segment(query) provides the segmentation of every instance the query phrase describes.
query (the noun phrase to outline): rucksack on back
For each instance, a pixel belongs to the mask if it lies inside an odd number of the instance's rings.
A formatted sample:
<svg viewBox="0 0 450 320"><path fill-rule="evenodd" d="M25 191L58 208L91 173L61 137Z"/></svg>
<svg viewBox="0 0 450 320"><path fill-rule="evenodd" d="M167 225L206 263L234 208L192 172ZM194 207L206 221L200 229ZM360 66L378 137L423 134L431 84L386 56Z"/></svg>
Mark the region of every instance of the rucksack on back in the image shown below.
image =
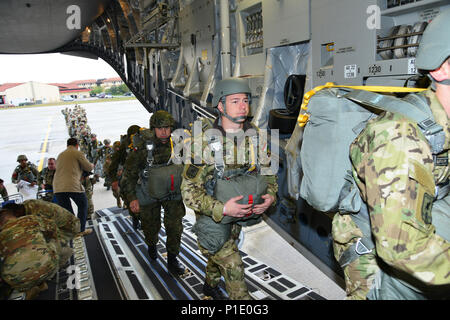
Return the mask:
<svg viewBox="0 0 450 320"><path fill-rule="evenodd" d="M379 94L374 92L418 92L426 89L381 87L366 87L336 86L330 82L324 86L316 88L305 95L302 110L309 110L299 115L299 125L306 126L303 133L303 139L300 154L303 176L300 187L300 196L311 206L318 211L327 212L334 212L339 211L356 213L360 211L362 201L360 197L358 188L353 178L350 156L350 145L365 127L368 121L382 111L397 112L417 123L429 142L433 153L438 153L443 146L445 139L445 135L441 127L435 122L430 109L425 101L417 95L411 94L401 99L386 95Z"/></svg>
<svg viewBox="0 0 450 320"><path fill-rule="evenodd" d="M373 113L346 98L339 97L340 89L323 89L312 98L308 105L309 121L304 130L300 156L303 173L303 177L300 188L300 196L317 210L325 212L343 210L350 212L358 212L361 204L357 187L352 178L351 165L349 154L349 147L352 142L365 126L368 120L374 117Z"/></svg>

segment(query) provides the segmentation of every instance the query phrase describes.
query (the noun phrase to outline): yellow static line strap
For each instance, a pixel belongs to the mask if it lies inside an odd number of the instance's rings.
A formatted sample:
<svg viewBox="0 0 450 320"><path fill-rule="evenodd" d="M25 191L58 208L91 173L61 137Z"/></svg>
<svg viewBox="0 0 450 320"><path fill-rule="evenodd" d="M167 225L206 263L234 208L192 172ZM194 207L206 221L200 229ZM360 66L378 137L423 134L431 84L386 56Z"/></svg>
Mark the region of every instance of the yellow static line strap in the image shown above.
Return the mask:
<svg viewBox="0 0 450 320"><path fill-rule="evenodd" d="M316 93L323 89L334 88L347 88L357 90L364 90L373 92L394 93L406 93L421 92L427 89L417 88L398 87L386 86L354 86L336 85L331 82L329 82L322 86L318 86L313 89L305 94L304 93L303 101L297 121L300 127L304 127L308 121L310 116L306 113L301 113L302 110L306 111L310 100Z"/></svg>
<svg viewBox="0 0 450 320"><path fill-rule="evenodd" d="M251 166L248 171L250 172L251 171L255 170L256 166L256 159L255 154L254 145L251 139L249 139L250 147L251 165Z"/></svg>

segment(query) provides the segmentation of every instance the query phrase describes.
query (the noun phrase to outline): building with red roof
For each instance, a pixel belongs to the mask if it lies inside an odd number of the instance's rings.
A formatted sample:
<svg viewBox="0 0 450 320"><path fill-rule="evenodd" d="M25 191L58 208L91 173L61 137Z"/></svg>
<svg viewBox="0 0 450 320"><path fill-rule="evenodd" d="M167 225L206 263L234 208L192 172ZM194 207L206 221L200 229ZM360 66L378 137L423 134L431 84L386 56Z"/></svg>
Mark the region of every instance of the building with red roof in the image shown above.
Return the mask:
<svg viewBox="0 0 450 320"><path fill-rule="evenodd" d="M89 93L92 89L80 86L72 82L70 83L52 83L52 85L58 86L61 99L64 100L67 98L79 99L80 98L85 98L89 97Z"/></svg>

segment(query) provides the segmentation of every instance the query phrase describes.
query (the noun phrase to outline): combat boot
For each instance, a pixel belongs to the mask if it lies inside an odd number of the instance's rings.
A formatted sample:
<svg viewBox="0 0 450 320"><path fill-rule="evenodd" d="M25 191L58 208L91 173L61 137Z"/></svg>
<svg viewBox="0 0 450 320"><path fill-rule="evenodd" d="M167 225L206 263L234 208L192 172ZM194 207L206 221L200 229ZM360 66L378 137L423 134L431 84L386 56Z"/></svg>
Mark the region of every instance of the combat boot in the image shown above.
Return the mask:
<svg viewBox="0 0 450 320"><path fill-rule="evenodd" d="M222 292L218 286L214 287L212 287L205 281L204 285L203 286L203 294L210 297L214 300L227 300L227 298Z"/></svg>
<svg viewBox="0 0 450 320"><path fill-rule="evenodd" d="M168 254L168 259L167 261L168 265L168 269L172 274L179 275L183 275L185 271L185 269L179 262L177 258L177 255L169 253Z"/></svg>
<svg viewBox="0 0 450 320"><path fill-rule="evenodd" d="M149 255L152 260L156 260L157 258L157 250L156 245L149 245L148 247L148 251Z"/></svg>

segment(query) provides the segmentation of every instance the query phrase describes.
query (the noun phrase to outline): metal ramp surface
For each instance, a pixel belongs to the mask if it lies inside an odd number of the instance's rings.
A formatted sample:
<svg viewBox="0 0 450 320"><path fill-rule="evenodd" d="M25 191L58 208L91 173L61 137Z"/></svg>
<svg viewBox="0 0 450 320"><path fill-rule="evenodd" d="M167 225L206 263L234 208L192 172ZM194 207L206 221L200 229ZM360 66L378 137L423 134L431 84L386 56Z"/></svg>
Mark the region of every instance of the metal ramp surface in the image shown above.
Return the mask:
<svg viewBox="0 0 450 320"><path fill-rule="evenodd" d="M167 253L165 248L166 234L162 223L157 247L158 258L155 262L149 258L142 230L135 231L132 227L131 219L127 211L117 208L110 208L97 211L98 218L91 222L96 234L101 241L108 256L111 268L116 275L125 299L132 299L197 300L205 298L202 291L205 275L206 258L202 256L197 246L196 237L191 230L193 226L187 219L182 219L184 227L179 257L179 261L185 266L187 272L180 277L172 276L167 269ZM255 300L312 300L325 299L309 288L282 274L276 270L241 251L246 273L246 280L250 294ZM221 289L226 293L222 282Z"/></svg>

